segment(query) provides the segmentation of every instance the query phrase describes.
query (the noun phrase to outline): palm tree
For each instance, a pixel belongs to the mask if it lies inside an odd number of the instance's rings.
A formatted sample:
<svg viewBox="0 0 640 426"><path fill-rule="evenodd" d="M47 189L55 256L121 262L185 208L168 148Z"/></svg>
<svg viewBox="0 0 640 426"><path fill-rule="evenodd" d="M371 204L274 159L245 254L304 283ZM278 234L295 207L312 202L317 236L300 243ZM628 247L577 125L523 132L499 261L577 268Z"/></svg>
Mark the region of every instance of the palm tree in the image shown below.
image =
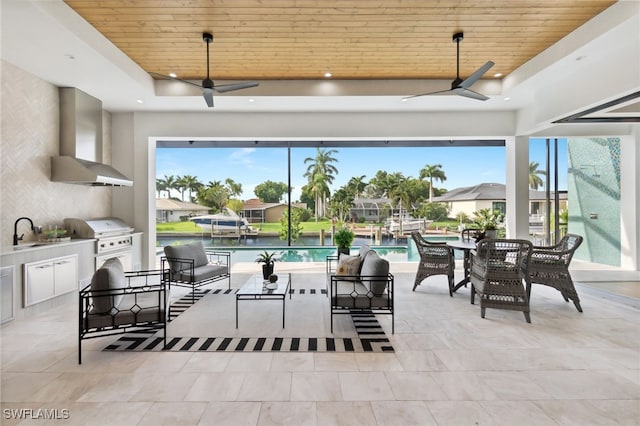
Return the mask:
<svg viewBox="0 0 640 426"><path fill-rule="evenodd" d="M167 198L170 198L172 189L177 189L176 184L176 178L172 175L167 176L166 174L162 179L159 179L161 183L160 185L163 189L163 190L167 192Z"/></svg>
<svg viewBox="0 0 640 426"><path fill-rule="evenodd" d="M241 183L236 183L233 179L229 178L225 179L225 180L229 193L230 197L235 197L239 196L243 192Z"/></svg>
<svg viewBox="0 0 640 426"><path fill-rule="evenodd" d="M193 198L193 193L203 186L201 182L199 182L198 178L194 176L190 175L185 175L178 179L182 195L182 199L184 202L184 192L186 191L189 196L190 202Z"/></svg>
<svg viewBox="0 0 640 426"><path fill-rule="evenodd" d="M363 180L367 177L365 175L355 177L351 177L346 186L348 191L352 194L354 198L358 198L362 193L367 185L367 183Z"/></svg>
<svg viewBox="0 0 640 426"><path fill-rule="evenodd" d="M206 187L201 187L198 191L197 195L199 203L214 208L217 212L221 211L227 205L228 199L228 189L219 181L209 181L208 186Z"/></svg>
<svg viewBox="0 0 640 426"><path fill-rule="evenodd" d="M538 170L539 163L533 161L529 163L529 187L534 190L536 190L545 183L539 175L544 175L547 173L543 170Z"/></svg>
<svg viewBox="0 0 640 426"><path fill-rule="evenodd" d="M403 233L403 221L404 217L403 210L409 210L412 206L412 201L408 186L406 184L407 180L401 173L397 172L388 176L390 185L387 195L390 199L393 205L397 205L399 214L398 218L399 222L399 229L401 236Z"/></svg>
<svg viewBox="0 0 640 426"><path fill-rule="evenodd" d="M370 180L370 184L376 190L371 192L373 192L376 198L379 197L385 197L390 198L390 193L394 187L397 183L398 173L390 174L385 171L379 170L374 177Z"/></svg>
<svg viewBox="0 0 640 426"><path fill-rule="evenodd" d="M182 202L184 202L184 194L186 190L186 186L182 176L177 176L176 183L176 188L180 193L181 197L180 197Z"/></svg>
<svg viewBox="0 0 640 426"><path fill-rule="evenodd" d="M425 167L420 170L420 179L429 178L429 202L432 202L434 193L433 182L434 179L443 182L447 179L440 163L435 165L425 165Z"/></svg>
<svg viewBox="0 0 640 426"><path fill-rule="evenodd" d="M161 196L162 191L166 191L167 189L164 180L159 178L156 178L156 184L157 198L160 198Z"/></svg>
<svg viewBox="0 0 640 426"><path fill-rule="evenodd" d="M339 151L333 149L327 150L323 150L318 147L315 158L309 157L305 158L304 163L310 163L304 175L308 179L309 187L314 195L316 200L315 212L316 220L320 217L324 216L326 211L326 201L330 194L329 185L334 181L334 175L338 173L337 168L332 163L337 162L337 158L331 156Z"/></svg>

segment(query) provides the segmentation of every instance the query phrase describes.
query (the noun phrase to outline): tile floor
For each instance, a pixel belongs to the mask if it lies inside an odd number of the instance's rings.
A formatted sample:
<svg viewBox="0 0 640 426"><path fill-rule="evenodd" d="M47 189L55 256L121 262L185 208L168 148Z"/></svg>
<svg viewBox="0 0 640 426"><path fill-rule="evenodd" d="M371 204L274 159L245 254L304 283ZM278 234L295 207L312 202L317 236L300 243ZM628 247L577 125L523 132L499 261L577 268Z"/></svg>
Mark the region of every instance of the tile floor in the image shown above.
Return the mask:
<svg viewBox="0 0 640 426"><path fill-rule="evenodd" d="M521 312L487 310L486 318L481 320L478 306L469 305L469 289L463 288L450 299L444 277L431 277L411 293L415 263L392 265L396 280L396 335L390 335L390 318L379 317L396 351L390 354L342 353L130 353L101 351L114 337L87 341L82 365L77 364L76 307L73 303L57 312L7 324L0 329L1 359L1 424L190 425L640 425L640 301L583 285L579 287L584 313L578 313L571 303L565 303L556 291L539 286L534 287L531 304L532 323L527 325ZM640 286L637 274L585 269L573 275L590 282L630 282ZM302 282L323 283L324 264L280 264L276 266L304 276ZM252 272L256 264L237 264L232 271L236 273ZM288 320L287 327L297 327L294 319Z"/></svg>

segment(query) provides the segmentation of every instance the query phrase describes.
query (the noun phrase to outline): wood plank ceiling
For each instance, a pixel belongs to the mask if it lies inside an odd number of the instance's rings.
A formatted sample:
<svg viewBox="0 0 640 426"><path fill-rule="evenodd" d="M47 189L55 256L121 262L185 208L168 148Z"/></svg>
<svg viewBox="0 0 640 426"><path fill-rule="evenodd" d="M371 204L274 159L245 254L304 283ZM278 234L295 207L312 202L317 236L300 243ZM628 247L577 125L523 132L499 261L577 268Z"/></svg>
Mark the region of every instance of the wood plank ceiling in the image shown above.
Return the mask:
<svg viewBox="0 0 640 426"><path fill-rule="evenodd" d="M66 0L65 2L146 71L164 74L174 73L182 79L203 79L206 74L206 45L202 39L202 32L211 32L215 38L211 47L211 76L215 80L322 79L325 72L331 72L336 79L452 79L456 72L456 47L451 38L454 32L464 31L464 39L460 45L460 73L463 78L491 59L496 64L486 76L492 78L498 72L505 76L581 25L613 4L615 0L282 0L109 0L97 2L92 0Z"/></svg>

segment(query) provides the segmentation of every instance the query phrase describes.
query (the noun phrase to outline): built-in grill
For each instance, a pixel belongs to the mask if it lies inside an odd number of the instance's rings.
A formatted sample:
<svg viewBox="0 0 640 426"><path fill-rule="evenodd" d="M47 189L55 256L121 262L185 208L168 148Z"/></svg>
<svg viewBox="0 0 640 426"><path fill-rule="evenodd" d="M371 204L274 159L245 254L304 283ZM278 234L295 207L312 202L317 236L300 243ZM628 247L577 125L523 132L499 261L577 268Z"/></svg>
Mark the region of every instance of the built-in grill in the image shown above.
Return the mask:
<svg viewBox="0 0 640 426"><path fill-rule="evenodd" d="M69 236L73 238L96 238L95 257L97 269L109 258L116 257L120 259L125 270L132 270L132 234L134 229L118 218L111 217L103 218L86 219L70 218L64 219L64 225L67 230Z"/></svg>

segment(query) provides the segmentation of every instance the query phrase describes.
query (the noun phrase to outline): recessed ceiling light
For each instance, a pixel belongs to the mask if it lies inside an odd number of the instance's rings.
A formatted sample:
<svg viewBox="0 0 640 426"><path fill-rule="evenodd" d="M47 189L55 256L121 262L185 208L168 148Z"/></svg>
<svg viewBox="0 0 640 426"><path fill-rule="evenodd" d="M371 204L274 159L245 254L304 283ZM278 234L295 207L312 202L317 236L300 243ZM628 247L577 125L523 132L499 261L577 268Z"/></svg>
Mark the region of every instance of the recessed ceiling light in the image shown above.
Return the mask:
<svg viewBox="0 0 640 426"><path fill-rule="evenodd" d="M407 102L407 98L403 98L402 97L401 102Z"/></svg>
<svg viewBox="0 0 640 426"><path fill-rule="evenodd" d="M177 74L173 73L169 73L169 76L173 78L176 78L177 76Z"/></svg>
<svg viewBox="0 0 640 426"><path fill-rule="evenodd" d="M495 76L493 77L496 77L497 78L502 76L502 73L497 73L493 75Z"/></svg>
<svg viewBox="0 0 640 426"><path fill-rule="evenodd" d="M509 97L506 97L505 96L504 101L508 101L512 98Z"/></svg>
<svg viewBox="0 0 640 426"><path fill-rule="evenodd" d="M324 75L325 78L329 78L332 77L332 73L330 72L325 72Z"/></svg>
<svg viewBox="0 0 640 426"><path fill-rule="evenodd" d="M143 102L143 100L139 99L138 98L137 103L142 104Z"/></svg>
<svg viewBox="0 0 640 426"><path fill-rule="evenodd" d="M256 101L254 100L256 99L250 98L249 97L248 102L252 103Z"/></svg>

